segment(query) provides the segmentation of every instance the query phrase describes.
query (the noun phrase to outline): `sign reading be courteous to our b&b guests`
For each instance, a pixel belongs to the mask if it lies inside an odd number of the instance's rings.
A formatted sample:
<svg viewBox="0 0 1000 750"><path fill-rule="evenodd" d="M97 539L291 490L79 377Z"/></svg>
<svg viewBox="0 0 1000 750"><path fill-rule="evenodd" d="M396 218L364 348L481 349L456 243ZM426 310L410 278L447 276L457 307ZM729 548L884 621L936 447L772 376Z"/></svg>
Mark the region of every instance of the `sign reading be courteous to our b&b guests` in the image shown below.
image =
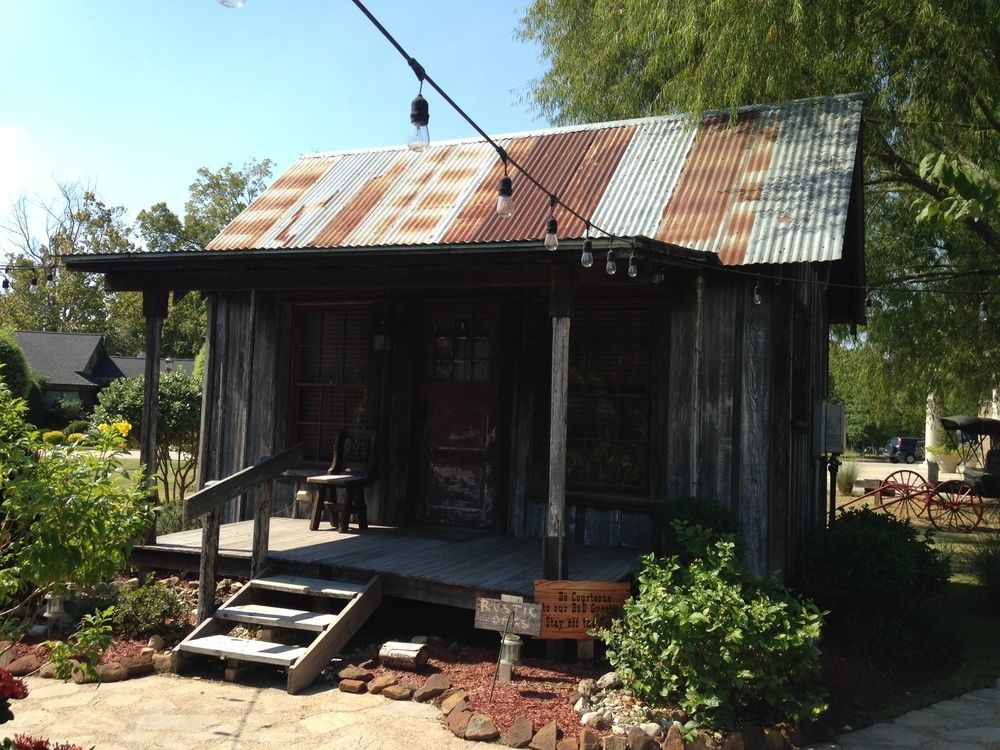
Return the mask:
<svg viewBox="0 0 1000 750"><path fill-rule="evenodd" d="M588 640L593 638L587 631L601 624L605 615L610 615L622 607L630 595L630 584L599 581L537 580L535 584L534 601L542 606L542 620L539 638Z"/></svg>

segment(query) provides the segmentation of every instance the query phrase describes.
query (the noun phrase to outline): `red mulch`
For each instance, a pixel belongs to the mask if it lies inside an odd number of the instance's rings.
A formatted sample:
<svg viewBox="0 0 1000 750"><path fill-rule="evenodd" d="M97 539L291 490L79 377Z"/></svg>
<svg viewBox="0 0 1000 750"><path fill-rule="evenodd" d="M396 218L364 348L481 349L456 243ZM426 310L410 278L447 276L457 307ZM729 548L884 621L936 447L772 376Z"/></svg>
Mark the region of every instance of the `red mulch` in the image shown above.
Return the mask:
<svg viewBox="0 0 1000 750"><path fill-rule="evenodd" d="M134 639L122 637L117 637L105 651L99 663L119 662L123 659L138 656L141 650L147 645L148 638ZM15 659L28 654L34 654L43 660L47 660L50 650L42 643L47 638L27 638L15 645Z"/></svg>
<svg viewBox="0 0 1000 750"><path fill-rule="evenodd" d="M443 643L433 642L427 646L428 658L427 667L419 673L376 667L376 674L392 673L402 682L422 684L429 673L440 672L446 675L453 686L467 690L470 709L488 715L501 732L506 732L517 718L522 716L531 720L537 729L554 720L566 735L575 736L581 728L578 715L573 708L580 679L599 676L602 672L595 666L582 663L565 663L540 659L528 659L513 668L513 680L509 683L497 682L490 701L490 690L497 662L497 652L485 648L463 647L459 653L450 649Z"/></svg>

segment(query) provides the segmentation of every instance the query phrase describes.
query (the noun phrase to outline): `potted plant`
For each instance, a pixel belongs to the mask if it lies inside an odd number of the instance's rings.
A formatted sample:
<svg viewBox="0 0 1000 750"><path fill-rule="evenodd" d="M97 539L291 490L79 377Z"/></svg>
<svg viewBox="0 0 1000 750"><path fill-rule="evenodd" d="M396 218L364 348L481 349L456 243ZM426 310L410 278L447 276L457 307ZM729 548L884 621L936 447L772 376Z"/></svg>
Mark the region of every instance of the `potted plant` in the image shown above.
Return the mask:
<svg viewBox="0 0 1000 750"><path fill-rule="evenodd" d="M936 463L940 471L948 473L953 473L957 471L960 458L957 450L947 446L930 446L925 449L925 454L928 461Z"/></svg>

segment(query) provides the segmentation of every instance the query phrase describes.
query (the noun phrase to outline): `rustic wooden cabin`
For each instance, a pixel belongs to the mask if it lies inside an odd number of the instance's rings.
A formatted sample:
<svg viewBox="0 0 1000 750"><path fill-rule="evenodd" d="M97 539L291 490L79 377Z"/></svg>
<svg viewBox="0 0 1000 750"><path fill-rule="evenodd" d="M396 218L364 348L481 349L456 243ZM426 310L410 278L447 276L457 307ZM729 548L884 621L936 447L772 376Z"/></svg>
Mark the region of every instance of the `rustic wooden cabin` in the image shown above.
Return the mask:
<svg viewBox="0 0 1000 750"><path fill-rule="evenodd" d="M291 506L308 473L323 473L344 426L363 426L378 432L377 480L365 490L370 523L392 527L447 529L447 537L540 538L533 577L575 575L591 549L655 547L665 509L675 497L719 501L736 510L746 536L746 560L754 571L787 570L805 534L823 520L824 466L813 450L813 407L826 393L829 324L861 322L864 298L864 211L862 205L862 98L845 95L709 114L696 121L679 115L580 125L496 138L500 146L591 222L626 240L612 243L595 232L593 267L583 267L580 254L587 227L558 208L559 249L549 252L542 246L550 197L513 172L515 215L500 219L494 208L503 165L492 147L478 139L433 143L423 153L405 147L303 155L202 252L77 257L67 259L68 268L105 274L108 289L143 291L148 325L148 352L155 358L168 293L203 292L209 298L208 355L202 433L202 481L222 478L296 443L302 443L306 464L275 485L274 507ZM229 525L254 516L253 491L224 506L222 522ZM337 532L296 521L310 550Z"/></svg>

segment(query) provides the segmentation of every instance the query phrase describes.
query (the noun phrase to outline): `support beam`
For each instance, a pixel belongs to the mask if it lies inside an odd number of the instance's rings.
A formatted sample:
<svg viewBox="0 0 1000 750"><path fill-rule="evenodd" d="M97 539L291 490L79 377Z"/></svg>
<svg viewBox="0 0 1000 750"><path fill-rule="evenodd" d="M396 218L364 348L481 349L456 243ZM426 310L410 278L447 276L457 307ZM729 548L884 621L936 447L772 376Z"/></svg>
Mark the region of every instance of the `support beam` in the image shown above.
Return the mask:
<svg viewBox="0 0 1000 750"><path fill-rule="evenodd" d="M157 504L157 496L154 476L156 467L158 416L158 396L163 322L167 314L167 292L163 290L152 290L148 289L143 291L143 312L146 324L145 336L144 391L140 449L140 460L147 470L149 492L148 496L153 504ZM147 532L147 543L156 542L155 516L153 525Z"/></svg>
<svg viewBox="0 0 1000 750"><path fill-rule="evenodd" d="M545 535L543 542L543 578L551 580L568 578L568 551L565 518L566 454L568 401L569 346L572 305L573 266L554 266L552 270L550 301L550 315L552 319L552 367L550 429L549 485Z"/></svg>

